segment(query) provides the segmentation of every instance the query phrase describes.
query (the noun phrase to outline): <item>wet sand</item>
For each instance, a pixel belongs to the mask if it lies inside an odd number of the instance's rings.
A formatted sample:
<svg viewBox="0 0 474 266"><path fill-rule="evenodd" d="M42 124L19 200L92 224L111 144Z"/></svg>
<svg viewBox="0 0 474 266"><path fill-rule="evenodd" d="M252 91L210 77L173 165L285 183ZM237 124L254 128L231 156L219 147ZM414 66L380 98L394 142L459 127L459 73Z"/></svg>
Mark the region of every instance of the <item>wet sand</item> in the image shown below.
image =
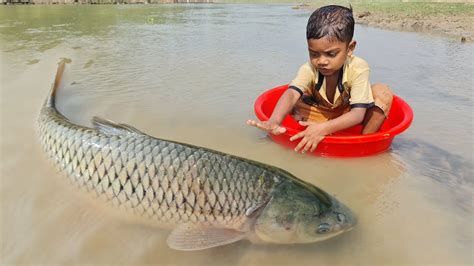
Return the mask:
<svg viewBox="0 0 474 266"><path fill-rule="evenodd" d="M356 13L357 23L380 28L392 30L401 30L413 32L422 32L431 34L440 35L456 39L462 42L470 41L471 43L474 39L474 18L465 14L459 14L445 15L441 14L425 15L422 14L408 15L396 13L395 14L391 14L363 11Z"/></svg>

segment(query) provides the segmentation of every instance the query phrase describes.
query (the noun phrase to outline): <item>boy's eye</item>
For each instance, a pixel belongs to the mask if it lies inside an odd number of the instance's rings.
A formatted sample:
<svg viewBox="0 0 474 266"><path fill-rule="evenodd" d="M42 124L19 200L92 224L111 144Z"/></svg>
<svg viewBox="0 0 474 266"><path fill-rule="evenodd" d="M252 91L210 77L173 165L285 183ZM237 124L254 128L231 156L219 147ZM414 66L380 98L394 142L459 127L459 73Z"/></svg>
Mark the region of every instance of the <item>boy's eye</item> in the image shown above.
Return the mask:
<svg viewBox="0 0 474 266"><path fill-rule="evenodd" d="M328 53L329 57L336 57L337 53L335 52L332 52Z"/></svg>

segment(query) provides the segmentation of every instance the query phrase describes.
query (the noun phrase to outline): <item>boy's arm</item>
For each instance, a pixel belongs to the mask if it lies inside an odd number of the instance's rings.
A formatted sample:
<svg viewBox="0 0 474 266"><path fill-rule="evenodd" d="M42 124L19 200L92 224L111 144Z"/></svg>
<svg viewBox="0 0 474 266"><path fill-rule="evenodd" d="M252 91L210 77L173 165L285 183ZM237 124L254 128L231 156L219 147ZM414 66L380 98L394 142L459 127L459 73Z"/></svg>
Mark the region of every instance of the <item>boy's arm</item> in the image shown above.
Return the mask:
<svg viewBox="0 0 474 266"><path fill-rule="evenodd" d="M268 121L270 121L276 123L280 125L284 118L289 114L300 97L301 95L299 92L293 89L289 88L282 95L277 103L271 116Z"/></svg>
<svg viewBox="0 0 474 266"><path fill-rule="evenodd" d="M276 135L286 132L286 128L279 126L285 117L289 114L296 103L300 97L301 94L297 91L293 89L287 89L282 95L277 103L271 116L268 121L259 122L254 120L248 120L247 124L261 129L269 132Z"/></svg>
<svg viewBox="0 0 474 266"><path fill-rule="evenodd" d="M365 108L352 108L350 111L332 120L326 121L325 124L326 131L327 135L344 129L349 128L358 124L361 124L364 118L367 109Z"/></svg>
<svg viewBox="0 0 474 266"><path fill-rule="evenodd" d="M301 121L300 124L307 127L305 130L298 133L291 137L290 140L293 141L297 139L302 138L302 139L299 143L295 149L295 151L301 150L302 154L309 150L314 151L319 143L325 136L333 133L343 129L349 128L355 125L362 123L366 112L366 108L352 108L350 111L332 120L320 123L314 122L305 122Z"/></svg>

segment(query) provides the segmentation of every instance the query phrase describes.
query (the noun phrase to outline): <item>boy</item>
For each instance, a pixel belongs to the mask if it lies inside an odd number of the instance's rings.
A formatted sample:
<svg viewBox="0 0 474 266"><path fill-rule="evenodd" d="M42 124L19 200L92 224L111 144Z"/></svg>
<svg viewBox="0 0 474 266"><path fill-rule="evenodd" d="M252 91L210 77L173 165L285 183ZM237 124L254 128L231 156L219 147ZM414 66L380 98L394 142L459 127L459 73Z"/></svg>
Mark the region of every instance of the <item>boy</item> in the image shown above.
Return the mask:
<svg viewBox="0 0 474 266"><path fill-rule="evenodd" d="M369 66L364 60L352 55L356 45L356 40L352 40L354 29L354 21L352 9L340 6L330 5L318 9L310 16L307 26L307 39L310 61L300 67L296 77L290 84L279 100L271 116L268 121L260 122L248 119L247 124L261 129L276 135L284 133L287 129L279 125L289 112L301 125L306 126L306 129L291 137L291 141L301 139L295 150L303 153L315 150L319 142L327 135L363 123L362 134L368 134L377 132L388 114L392 101L393 95L387 85L379 84L369 85Z"/></svg>

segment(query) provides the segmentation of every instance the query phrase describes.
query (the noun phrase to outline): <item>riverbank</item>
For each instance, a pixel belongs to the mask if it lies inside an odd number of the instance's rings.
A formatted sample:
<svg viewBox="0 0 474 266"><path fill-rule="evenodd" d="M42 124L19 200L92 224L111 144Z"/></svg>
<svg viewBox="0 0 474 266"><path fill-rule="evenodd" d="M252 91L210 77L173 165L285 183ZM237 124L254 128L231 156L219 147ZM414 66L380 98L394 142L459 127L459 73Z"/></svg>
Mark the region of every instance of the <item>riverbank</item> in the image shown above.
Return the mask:
<svg viewBox="0 0 474 266"><path fill-rule="evenodd" d="M384 29L420 32L439 35L458 40L462 42L470 42L474 41L474 3L409 3L405 2L391 3L359 3L357 2L352 4L356 21L356 23ZM318 1L317 3L303 4L299 4L293 7L296 9L314 9L329 3Z"/></svg>

